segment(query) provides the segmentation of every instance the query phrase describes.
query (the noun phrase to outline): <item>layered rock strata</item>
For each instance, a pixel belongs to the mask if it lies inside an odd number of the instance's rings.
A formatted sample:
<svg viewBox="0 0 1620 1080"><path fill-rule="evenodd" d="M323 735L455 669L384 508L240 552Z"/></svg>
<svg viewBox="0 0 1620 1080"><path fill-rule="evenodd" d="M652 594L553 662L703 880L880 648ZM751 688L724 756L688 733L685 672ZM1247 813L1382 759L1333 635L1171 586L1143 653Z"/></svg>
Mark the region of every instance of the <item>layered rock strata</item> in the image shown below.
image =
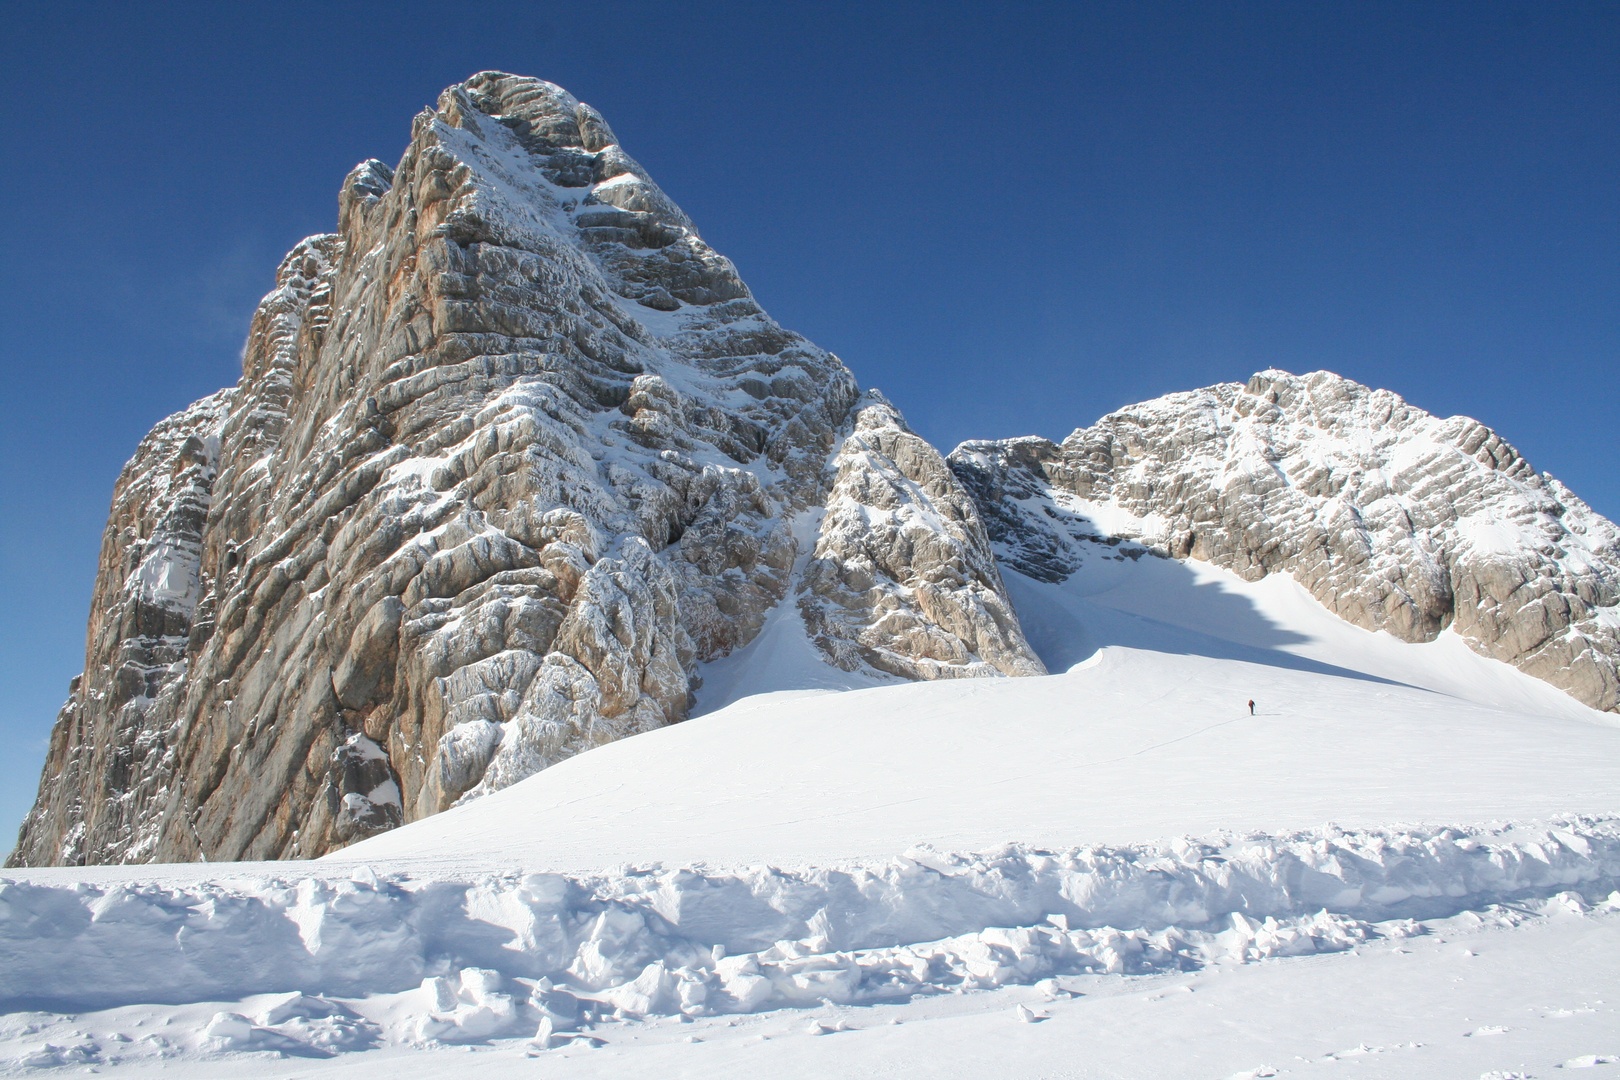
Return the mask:
<svg viewBox="0 0 1620 1080"><path fill-rule="evenodd" d="M1038 580L1056 582L1075 572L1089 544L1136 540L1162 555L1205 560L1254 580L1274 572L1287 572L1329 609L1356 625L1422 643L1450 628L1480 652L1549 682L1598 710L1620 710L1620 531L1485 426L1467 417L1437 418L1397 397L1323 371L1299 377L1275 370L1258 373L1246 384L1223 384L1127 407L1056 444L1041 438L962 443L948 458L954 471L974 497L1004 565Z"/></svg>
<svg viewBox="0 0 1620 1080"><path fill-rule="evenodd" d="M252 324L240 383L157 425L118 480L93 600L85 666L54 729L39 797L12 857L13 865L310 856L506 785L594 745L683 719L695 698L695 666L747 644L777 603L796 603L829 662L918 678L1041 672L1017 627L976 509L938 455L880 398L864 396L838 359L771 321L724 259L621 147L600 115L552 84L488 72L452 88L418 118L398 166L364 162L342 184L338 233L305 240L287 258ZM800 558L798 525L820 519L813 551Z"/></svg>
<svg viewBox="0 0 1620 1080"><path fill-rule="evenodd" d="M814 642L839 666L853 671L863 665L910 679L1046 674L1041 662L1028 647L1006 648L1001 642L1023 643L1022 632L1008 604L995 556L974 505L936 449L909 430L894 407L875 395L855 408L855 426L832 461L833 481L799 605Z"/></svg>

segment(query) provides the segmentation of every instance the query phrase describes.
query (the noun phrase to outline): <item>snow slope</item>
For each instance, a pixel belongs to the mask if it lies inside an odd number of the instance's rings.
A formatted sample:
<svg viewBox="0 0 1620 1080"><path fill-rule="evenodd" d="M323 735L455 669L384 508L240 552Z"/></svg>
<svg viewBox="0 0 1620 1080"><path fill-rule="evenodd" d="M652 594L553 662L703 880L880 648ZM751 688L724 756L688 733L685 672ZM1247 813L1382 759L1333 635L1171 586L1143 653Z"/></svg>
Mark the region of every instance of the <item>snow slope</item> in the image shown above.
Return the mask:
<svg viewBox="0 0 1620 1080"><path fill-rule="evenodd" d="M1145 557L1095 560L1059 586L1005 575L1030 640L1056 675L1043 678L881 686L837 694L778 693L747 698L687 723L593 751L456 812L374 838L331 857L451 871L468 868L465 836L481 837L477 858L559 870L589 870L647 861L798 865L891 855L917 843L971 851L1010 841L1053 847L1083 842L1136 843L1179 834L1308 828L1329 820L1348 825L1474 821L1581 811L1620 812L1620 724L1505 664L1478 656L1450 634L1420 646L1351 626L1331 615L1282 574L1252 584L1211 566ZM778 622L730 663L756 685L807 686L828 670Z"/></svg>
<svg viewBox="0 0 1620 1080"><path fill-rule="evenodd" d="M385 1041L381 1033L399 1019L405 995L349 1001L266 995L234 1002L204 1002L163 1009L134 1006L77 1014L22 1012L0 1017L0 1073L29 1076L51 1069L172 1078L459 1078L474 1070L485 1078L617 1078L626 1076L783 1077L917 1076L938 1080L1206 1080L1285 1076L1293 1080L1341 1080L1613 1076L1620 1056L1620 913L1554 907L1545 916L1507 910L1421 924L1424 934L1366 942L1353 951L1264 963L1218 964L1143 976L1088 974L987 991L937 995L884 1005L821 1005L742 1016L669 1017L628 1024L598 1024L566 1042L554 1034L547 1050L522 1037L465 1044ZM336 1016L311 1020L295 1017L326 1000ZM330 1058L294 1037L325 1034ZM278 1021L273 1032L253 1020Z"/></svg>
<svg viewBox="0 0 1620 1080"><path fill-rule="evenodd" d="M1162 654L1190 654L1329 673L1371 676L1530 716L1554 716L1620 726L1620 719L1586 707L1540 679L1528 677L1510 665L1481 656L1449 630L1428 643L1410 644L1388 633L1364 630L1328 612L1285 572L1252 582L1201 561L1155 558L1127 541L1116 548L1086 543L1085 564L1061 585L1047 585L1010 570L1004 574L1032 641L1052 670L1064 671L1103 648L1127 648Z"/></svg>
<svg viewBox="0 0 1620 1080"><path fill-rule="evenodd" d="M274 1075L277 1055L300 1057L299 1074L459 1075L470 1047L491 1075L530 1074L543 1052L548 1074L833 1075L857 1070L949 1076L1513 1075L1620 1055L1614 1009L1620 977L1620 725L1452 638L1417 646L1345 625L1280 574L1251 585L1221 570L1102 548L1060 586L1007 575L1030 641L1054 674L1041 678L878 685L838 692L795 619L773 619L750 647L703 672L710 714L584 753L506 790L312 862L16 870L0 893L0 1058L12 1071L89 1066L127 1073Z"/></svg>

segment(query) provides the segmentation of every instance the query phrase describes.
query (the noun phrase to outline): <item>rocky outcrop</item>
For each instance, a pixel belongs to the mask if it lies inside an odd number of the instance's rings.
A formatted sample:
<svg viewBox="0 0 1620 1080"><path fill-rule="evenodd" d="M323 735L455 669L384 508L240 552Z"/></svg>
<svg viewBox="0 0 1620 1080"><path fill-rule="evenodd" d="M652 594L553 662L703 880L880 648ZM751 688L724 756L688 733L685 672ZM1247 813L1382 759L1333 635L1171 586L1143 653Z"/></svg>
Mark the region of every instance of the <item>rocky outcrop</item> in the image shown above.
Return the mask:
<svg viewBox="0 0 1620 1080"><path fill-rule="evenodd" d="M726 261L622 149L599 114L550 83L487 72L451 89L418 118L398 166L368 160L343 181L337 234L310 238L289 254L252 324L240 383L159 424L119 478L92 606L85 667L54 730L39 797L11 860L16 864L311 856L503 786L593 745L683 719L695 698L697 664L747 644L779 602L797 603L830 661L919 678L1036 673L1041 666L1018 632L975 508L933 449L909 433L893 408L863 396L839 360L771 321ZM795 524L821 516L814 552L801 559Z"/></svg>
<svg viewBox="0 0 1620 1080"><path fill-rule="evenodd" d="M842 668L853 670L863 665L911 679L1046 674L1024 637L1005 595L995 558L972 503L935 448L911 432L892 405L876 396L857 406L854 428L834 460L835 476L799 605L813 640Z"/></svg>
<svg viewBox="0 0 1620 1080"><path fill-rule="evenodd" d="M91 821L114 834L133 835L141 807L166 800L174 782L174 762L162 730L146 722L147 716L168 714L181 694L204 581L201 569L211 487L216 477L219 427L228 410L229 393L216 394L159 423L143 440L119 478L103 539L87 634L87 655L96 659L70 685L70 695L52 730L39 800L24 823L23 836L48 819L59 822L51 850L75 854L87 848Z"/></svg>
<svg viewBox="0 0 1620 1080"><path fill-rule="evenodd" d="M1288 572L1329 609L1358 626L1389 632L1407 641L1428 641L1449 627L1483 654L1515 665L1600 710L1620 709L1620 531L1487 428L1468 417L1436 418L1385 390L1373 390L1325 371L1303 376L1267 370L1248 381L1172 395L1118 411L1056 444L1037 438L962 443L949 457L952 468L973 495L1004 564L1039 581L1061 581L1076 569L1088 543L1137 540L1164 556L1203 559L1253 580L1275 572Z"/></svg>

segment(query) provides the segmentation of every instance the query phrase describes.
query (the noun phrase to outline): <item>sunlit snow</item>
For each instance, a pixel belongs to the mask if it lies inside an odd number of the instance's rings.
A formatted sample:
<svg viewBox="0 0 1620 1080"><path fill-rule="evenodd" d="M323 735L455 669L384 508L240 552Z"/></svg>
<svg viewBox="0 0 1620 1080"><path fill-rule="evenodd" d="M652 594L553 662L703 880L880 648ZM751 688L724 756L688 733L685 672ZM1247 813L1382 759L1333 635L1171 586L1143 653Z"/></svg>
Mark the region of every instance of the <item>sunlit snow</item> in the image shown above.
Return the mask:
<svg viewBox="0 0 1620 1080"><path fill-rule="evenodd" d="M1201 564L1109 553L1058 586L1007 575L1028 636L1053 676L862 686L820 661L787 603L749 647L705 669L697 719L592 750L505 790L310 863L18 870L0 890L0 1058L19 1070L73 1066L136 1074L284 1076L283 1056L299 1057L299 1076L342 1069L451 1076L470 1047L483 1071L574 1076L695 1070L707 1075L839 1075L903 1061L937 1076L1529 1075L1610 1052L1620 972L1620 724L1449 636L1418 646L1340 622L1282 574L1252 584Z"/></svg>

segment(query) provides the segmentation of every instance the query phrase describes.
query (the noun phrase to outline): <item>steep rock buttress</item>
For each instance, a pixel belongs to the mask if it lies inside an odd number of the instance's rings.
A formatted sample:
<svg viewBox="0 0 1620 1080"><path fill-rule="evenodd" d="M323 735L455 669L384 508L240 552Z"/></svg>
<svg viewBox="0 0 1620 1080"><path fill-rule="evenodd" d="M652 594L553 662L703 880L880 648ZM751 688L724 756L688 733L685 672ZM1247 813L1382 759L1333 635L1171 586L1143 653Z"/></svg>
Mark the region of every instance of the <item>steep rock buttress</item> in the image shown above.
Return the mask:
<svg viewBox="0 0 1620 1080"><path fill-rule="evenodd" d="M15 865L311 856L503 786L594 745L683 719L695 697L695 665L746 645L778 603L797 604L829 662L921 678L1041 672L1008 605L981 521L942 458L829 354L770 320L726 261L622 149L601 116L551 83L486 72L450 89L418 118L399 165L364 162L342 184L338 233L305 240L287 258L253 320L240 383L161 423L143 442L117 484L91 610L85 668L55 726L39 795L11 859ZM800 560L793 519L822 513L813 559Z"/></svg>

